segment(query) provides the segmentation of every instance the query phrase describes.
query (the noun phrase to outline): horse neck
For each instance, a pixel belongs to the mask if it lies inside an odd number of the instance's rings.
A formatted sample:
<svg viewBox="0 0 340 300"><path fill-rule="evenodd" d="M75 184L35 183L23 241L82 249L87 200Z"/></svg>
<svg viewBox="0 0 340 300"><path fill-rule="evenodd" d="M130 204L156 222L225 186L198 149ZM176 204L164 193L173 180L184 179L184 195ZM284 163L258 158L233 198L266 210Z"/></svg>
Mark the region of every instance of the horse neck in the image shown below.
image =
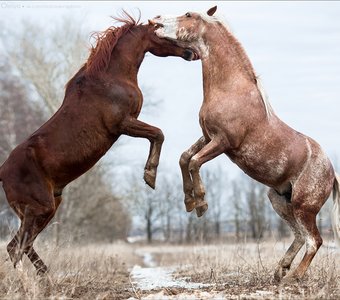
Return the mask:
<svg viewBox="0 0 340 300"><path fill-rule="evenodd" d="M130 30L123 36L120 38L112 52L110 61L108 69L108 74L118 74L119 76L123 76L137 82L137 75L140 66L144 58L147 46L147 44L144 38L146 34L146 30L143 26L137 25Z"/></svg>
<svg viewBox="0 0 340 300"><path fill-rule="evenodd" d="M239 42L237 40L227 29L222 26L222 28L214 28L213 30L209 30L209 34L206 35L203 40L203 44L205 55L202 55L203 77L204 90L208 92L213 89L223 86L228 86L229 84L235 87L235 85L242 85L252 83L256 87L256 77L250 61Z"/></svg>

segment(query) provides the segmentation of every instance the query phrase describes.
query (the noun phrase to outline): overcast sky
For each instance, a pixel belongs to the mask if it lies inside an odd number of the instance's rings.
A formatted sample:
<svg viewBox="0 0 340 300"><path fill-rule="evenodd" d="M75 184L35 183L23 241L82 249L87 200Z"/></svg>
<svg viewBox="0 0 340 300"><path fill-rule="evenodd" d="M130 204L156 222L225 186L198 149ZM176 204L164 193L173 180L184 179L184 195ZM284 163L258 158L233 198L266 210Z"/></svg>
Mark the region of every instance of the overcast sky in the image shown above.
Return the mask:
<svg viewBox="0 0 340 300"><path fill-rule="evenodd" d="M114 15L123 8L131 12L136 12L136 8L140 9L143 21L160 14L171 14L180 15L190 11L204 12L214 5L218 5L217 14L223 16L246 51L257 73L261 77L272 106L279 117L293 128L312 137L319 142L329 156L340 158L340 2L293 1L279 2L264 1L260 2L180 1L173 1L77 2L8 2L0 1L0 20L15 25L21 18L29 18L48 26L63 16L77 16L83 19L92 31L103 30L112 25L110 15ZM202 102L202 78L200 61L187 62L179 58L161 58L148 54L142 64L139 74L139 83L142 88L152 91L150 96L163 101L154 114L141 114L140 119L161 128L166 136L161 159L162 168L169 168L179 172L178 161L180 154L198 139L201 135L198 119L198 112ZM131 160L126 160L126 164L145 163L149 148L149 142L140 139L122 138L125 143L124 150L113 150L110 155L130 156ZM224 157L215 160L210 166L220 165L232 175L237 169Z"/></svg>

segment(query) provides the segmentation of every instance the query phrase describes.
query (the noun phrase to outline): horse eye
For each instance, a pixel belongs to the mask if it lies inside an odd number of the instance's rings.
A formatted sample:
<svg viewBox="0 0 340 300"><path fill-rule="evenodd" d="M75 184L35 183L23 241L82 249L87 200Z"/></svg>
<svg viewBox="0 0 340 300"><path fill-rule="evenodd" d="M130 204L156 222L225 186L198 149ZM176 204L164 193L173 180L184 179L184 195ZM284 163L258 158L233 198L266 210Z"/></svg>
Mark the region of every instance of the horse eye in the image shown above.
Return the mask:
<svg viewBox="0 0 340 300"><path fill-rule="evenodd" d="M191 17L191 14L189 12L184 15L187 17Z"/></svg>

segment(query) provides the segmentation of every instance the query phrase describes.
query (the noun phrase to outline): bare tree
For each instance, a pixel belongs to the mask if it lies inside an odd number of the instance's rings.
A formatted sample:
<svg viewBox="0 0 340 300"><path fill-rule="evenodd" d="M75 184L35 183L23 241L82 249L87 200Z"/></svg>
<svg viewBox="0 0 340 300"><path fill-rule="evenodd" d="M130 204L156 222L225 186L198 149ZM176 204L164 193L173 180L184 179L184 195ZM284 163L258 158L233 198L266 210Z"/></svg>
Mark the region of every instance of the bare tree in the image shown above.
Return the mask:
<svg viewBox="0 0 340 300"><path fill-rule="evenodd" d="M127 189L124 196L125 200L125 206L129 208L130 212L135 219L135 223L141 224L142 228L138 230L146 235L146 239L148 243L152 243L155 232L159 229L160 221L159 221L161 213L160 208L158 196L156 192L147 186L135 172L131 172L129 175L129 179L130 185L126 187Z"/></svg>
<svg viewBox="0 0 340 300"><path fill-rule="evenodd" d="M231 200L232 204L233 220L235 231L236 236L236 240L238 243L241 239L241 233L244 232L244 226L241 225L244 224L246 219L244 214L245 208L243 196L242 191L242 184L239 179L237 180L233 179L231 186L232 191Z"/></svg>
<svg viewBox="0 0 340 300"><path fill-rule="evenodd" d="M214 228L214 232L215 238L219 239L221 237L222 229L223 216L225 220L226 218L225 214L222 213L231 208L227 208L226 190L229 185L227 175L222 173L221 167L219 167L213 170L209 169L205 169L202 175L202 179L205 184L206 190L206 198L209 204L209 209L207 215Z"/></svg>
<svg viewBox="0 0 340 300"><path fill-rule="evenodd" d="M246 201L249 218L248 220L249 228L251 232L251 237L255 239L259 239L263 238L267 223L267 213L268 205L267 190L265 186L259 183L248 177L244 177L243 181L244 183L244 196Z"/></svg>
<svg viewBox="0 0 340 300"><path fill-rule="evenodd" d="M68 18L64 18L51 29L47 29L29 20L23 21L21 30L5 28L2 32L1 38L12 65L19 71L20 75L34 90L40 97L40 99L47 109L47 115L50 115L58 109L63 99L64 93L64 85L79 68L87 55L86 42L86 31L78 26L84 22L75 22Z"/></svg>
<svg viewBox="0 0 340 300"><path fill-rule="evenodd" d="M171 241L173 233L176 223L176 217L175 213L176 209L176 201L178 200L178 196L180 189L178 182L171 174L163 174L165 173L157 175L159 176L157 191L159 196L158 197L160 212L161 230L163 234L165 241Z"/></svg>

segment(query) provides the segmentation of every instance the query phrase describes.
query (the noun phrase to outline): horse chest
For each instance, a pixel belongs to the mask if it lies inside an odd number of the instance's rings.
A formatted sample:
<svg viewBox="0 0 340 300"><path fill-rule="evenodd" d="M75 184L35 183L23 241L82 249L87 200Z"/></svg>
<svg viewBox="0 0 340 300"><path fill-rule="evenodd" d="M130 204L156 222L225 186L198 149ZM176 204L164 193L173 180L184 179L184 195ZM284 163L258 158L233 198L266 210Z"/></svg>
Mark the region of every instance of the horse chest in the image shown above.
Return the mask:
<svg viewBox="0 0 340 300"><path fill-rule="evenodd" d="M226 111L224 107L210 102L203 104L200 110L199 117L199 122L205 136L211 139L215 136L224 137L224 140L228 140L231 148L237 148L242 140L245 133L245 127L241 118L238 118L236 113L228 111Z"/></svg>
<svg viewBox="0 0 340 300"><path fill-rule="evenodd" d="M219 113L216 110L212 109L210 105L206 103L203 103L199 113L199 119L200 125L204 132L205 132L211 137L210 135L214 133L214 127L216 127L216 116L217 118Z"/></svg>
<svg viewBox="0 0 340 300"><path fill-rule="evenodd" d="M113 105L118 106L121 108L125 108L129 113L131 115L137 117L141 110L143 102L143 97L142 93L135 83L126 82L124 83L116 84L111 88L110 93L110 97L112 100Z"/></svg>

